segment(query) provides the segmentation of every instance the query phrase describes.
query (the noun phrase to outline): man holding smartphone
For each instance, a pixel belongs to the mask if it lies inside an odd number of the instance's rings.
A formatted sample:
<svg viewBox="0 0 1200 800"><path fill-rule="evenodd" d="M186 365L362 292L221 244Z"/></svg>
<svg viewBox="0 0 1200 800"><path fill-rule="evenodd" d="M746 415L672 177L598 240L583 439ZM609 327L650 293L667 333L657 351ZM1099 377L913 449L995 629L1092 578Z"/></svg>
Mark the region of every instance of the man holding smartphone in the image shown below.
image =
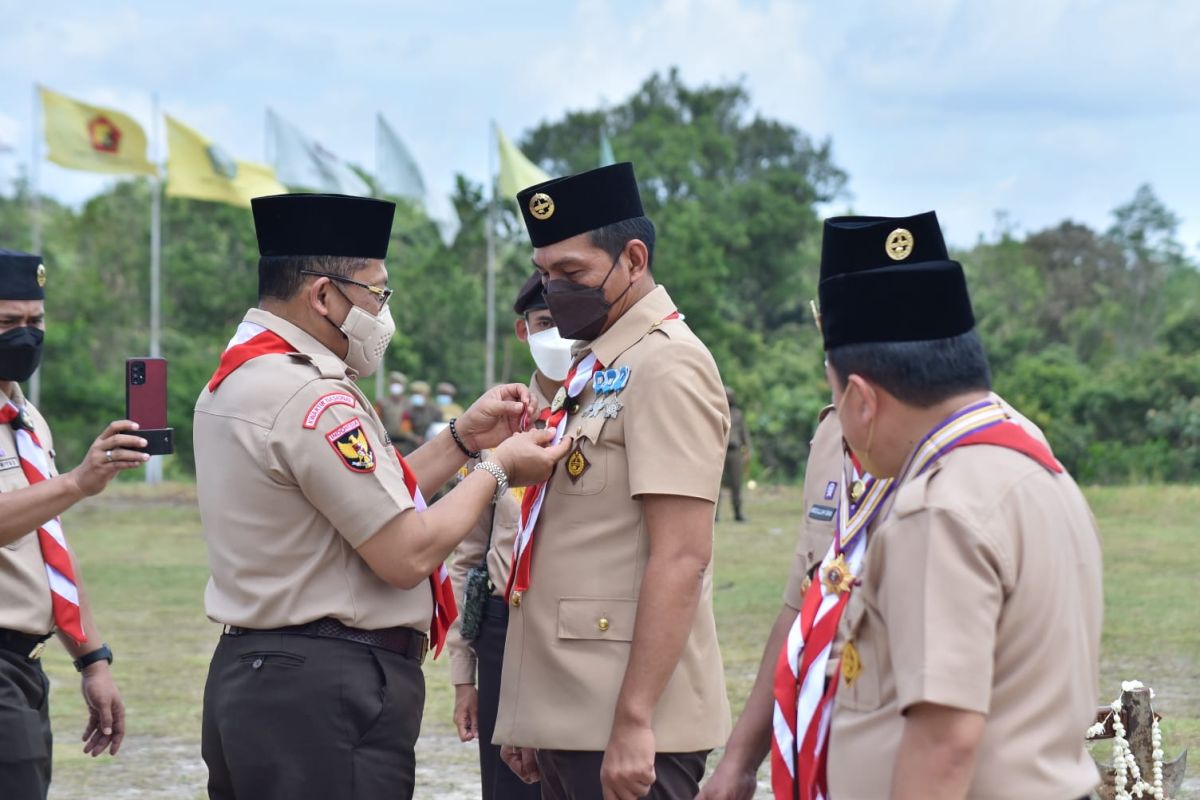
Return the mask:
<svg viewBox="0 0 1200 800"><path fill-rule="evenodd" d="M67 544L58 516L79 501L103 490L120 471L143 465L149 456L134 449L146 447L146 441L133 433L137 425L127 420L112 422L93 443L78 468L60 476L54 464L53 440L47 422L25 398L19 384L31 376L40 364L45 323L44 292L47 272L39 256L0 248L0 599L0 759L0 787L10 800L36 800L47 797L51 772L51 734L47 699L48 682L39 660L46 642L55 632L82 675L82 691L90 714L84 730L84 752L96 757L105 751L117 754L125 732L124 708L110 671L113 656L95 624L78 566Z"/></svg>

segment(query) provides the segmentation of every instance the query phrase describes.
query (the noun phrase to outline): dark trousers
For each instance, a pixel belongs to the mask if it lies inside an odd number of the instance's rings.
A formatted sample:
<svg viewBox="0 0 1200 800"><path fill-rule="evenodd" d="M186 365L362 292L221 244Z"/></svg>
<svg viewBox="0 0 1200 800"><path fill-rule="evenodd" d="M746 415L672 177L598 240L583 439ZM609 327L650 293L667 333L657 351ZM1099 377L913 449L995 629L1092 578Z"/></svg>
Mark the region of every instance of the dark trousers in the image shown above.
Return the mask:
<svg viewBox="0 0 1200 800"><path fill-rule="evenodd" d="M509 608L501 597L488 597L479 634L472 644L477 657L479 752L483 800L537 800L542 796L538 784L526 784L499 758L500 747L492 743L497 714Z"/></svg>
<svg viewBox="0 0 1200 800"><path fill-rule="evenodd" d="M740 447L736 449L728 449L725 458L722 482L722 486L730 488L735 517L740 519L742 515L742 501L743 463Z"/></svg>
<svg viewBox="0 0 1200 800"><path fill-rule="evenodd" d="M542 776L541 784L542 800L604 800L599 776L604 752L552 750L538 750L537 760ZM704 774L708 750L688 753L657 753L655 760L656 782L645 797L651 800L683 800L693 798L699 793L699 784Z"/></svg>
<svg viewBox="0 0 1200 800"><path fill-rule="evenodd" d="M211 800L409 800L413 795L415 776L415 744L420 728L426 690L419 662L383 649L337 639L263 632L221 637L211 663L204 694L202 754L209 770L208 792Z"/></svg>
<svg viewBox="0 0 1200 800"><path fill-rule="evenodd" d="M26 658L31 646L20 645L10 649L0 642L0 796L8 800L43 800L47 797L51 775L52 740L48 704L48 682L39 661Z"/></svg>

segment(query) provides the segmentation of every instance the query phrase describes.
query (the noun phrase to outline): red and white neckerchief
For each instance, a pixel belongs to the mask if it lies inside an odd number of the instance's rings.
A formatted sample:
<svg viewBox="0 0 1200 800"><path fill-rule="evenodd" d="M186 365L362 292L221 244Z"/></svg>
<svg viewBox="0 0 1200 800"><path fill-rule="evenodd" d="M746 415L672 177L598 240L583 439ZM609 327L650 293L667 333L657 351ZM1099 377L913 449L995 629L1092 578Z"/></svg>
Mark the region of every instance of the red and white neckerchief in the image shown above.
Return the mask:
<svg viewBox="0 0 1200 800"><path fill-rule="evenodd" d="M526 488L522 498L517 536L514 543L512 565L505 592L506 600L519 606L521 596L530 586L534 531L543 505L546 488L550 482L546 481ZM589 352L569 372L564 384L566 398L577 398L592 381L594 374L604 368L593 353ZM558 408L548 407L539 412L538 420L545 423L547 428L554 428L555 434L551 445L558 444L566 431L569 400Z"/></svg>
<svg viewBox="0 0 1200 800"><path fill-rule="evenodd" d="M227 376L251 359L264 355L296 352L294 348L280 336L261 325L244 321L239 326L222 356L218 367L208 384L209 391L215 391ZM448 570L442 563L436 572L429 577L434 607L430 630L431 645L434 650L434 658L440 652L444 643L447 629L457 616L457 611L450 585ZM396 451L408 490L418 511L424 511L426 506L415 476L400 454Z"/></svg>
<svg viewBox="0 0 1200 800"><path fill-rule="evenodd" d="M1002 407L990 399L970 405L942 421L925 437L899 480L872 480L858 506L851 509L844 480L839 506L838 529L830 549L820 567L821 580L812 582L776 667L774 729L772 744L772 787L776 800L824 800L829 796L825 768L833 701L840 681L841 661L825 685L826 667L836 627L860 569L867 542L866 531L895 487L915 478L955 447L989 444L1015 450L1029 456L1051 472L1062 472L1062 468L1048 448L1010 420ZM845 576L842 593L829 583L831 568ZM797 731L805 732L798 740Z"/></svg>
<svg viewBox="0 0 1200 800"><path fill-rule="evenodd" d="M55 517L38 528L37 533L51 594L54 624L77 644L84 644L87 640L82 626L78 586L69 550L59 518ZM10 398L0 409L0 424L12 424L20 463L30 487L51 477L49 459L32 425Z"/></svg>
<svg viewBox="0 0 1200 800"><path fill-rule="evenodd" d="M436 659L445 643L448 630L457 617L458 613L449 574L443 562L429 578L434 605L430 628L431 648ZM397 449L396 455L402 470L405 484L413 500L417 513L427 510L427 504L420 490L417 477Z"/></svg>

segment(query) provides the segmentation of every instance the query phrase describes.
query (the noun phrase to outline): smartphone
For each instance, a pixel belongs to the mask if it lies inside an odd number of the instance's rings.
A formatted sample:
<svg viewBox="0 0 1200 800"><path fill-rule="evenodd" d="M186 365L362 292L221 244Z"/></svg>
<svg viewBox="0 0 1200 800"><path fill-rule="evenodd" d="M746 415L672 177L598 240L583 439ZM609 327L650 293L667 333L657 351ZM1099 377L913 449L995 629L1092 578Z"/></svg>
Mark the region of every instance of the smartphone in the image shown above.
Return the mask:
<svg viewBox="0 0 1200 800"><path fill-rule="evenodd" d="M173 452L173 433L167 424L167 361L163 358L148 358L129 358L126 362L126 418L138 423L139 427L138 433L150 443L144 451L156 456Z"/></svg>

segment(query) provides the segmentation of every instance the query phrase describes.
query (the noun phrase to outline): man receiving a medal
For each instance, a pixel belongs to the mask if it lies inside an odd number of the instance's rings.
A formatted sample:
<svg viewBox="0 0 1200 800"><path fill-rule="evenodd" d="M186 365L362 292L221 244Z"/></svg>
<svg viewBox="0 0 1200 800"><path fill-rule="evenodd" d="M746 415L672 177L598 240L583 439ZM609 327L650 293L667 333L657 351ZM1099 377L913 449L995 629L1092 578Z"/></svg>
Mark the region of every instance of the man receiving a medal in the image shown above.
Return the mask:
<svg viewBox="0 0 1200 800"><path fill-rule="evenodd" d="M714 515L730 422L723 386L714 360L651 273L655 228L644 215L631 163L622 163L527 188L516 197L534 248L533 262L545 280L545 300L562 336L582 340L565 380L542 421L575 441L567 457L545 484L525 490L513 567L506 590L510 616L495 740L505 745L501 756L526 780L541 780L543 798L682 798L696 795L708 752L728 735L728 709L713 614L711 557Z"/></svg>
<svg viewBox="0 0 1200 800"><path fill-rule="evenodd" d="M799 580L804 596L777 618L752 695L703 798L750 798L756 768L770 749L775 797L1081 797L1094 787L1099 777L1080 736L1094 715L1102 605L1100 550L1093 519L1079 490L1039 434L994 395L960 264L949 260L934 213L905 218L839 217L826 222L821 268L820 319L838 419L849 453L836 491L835 534L813 581Z"/></svg>

